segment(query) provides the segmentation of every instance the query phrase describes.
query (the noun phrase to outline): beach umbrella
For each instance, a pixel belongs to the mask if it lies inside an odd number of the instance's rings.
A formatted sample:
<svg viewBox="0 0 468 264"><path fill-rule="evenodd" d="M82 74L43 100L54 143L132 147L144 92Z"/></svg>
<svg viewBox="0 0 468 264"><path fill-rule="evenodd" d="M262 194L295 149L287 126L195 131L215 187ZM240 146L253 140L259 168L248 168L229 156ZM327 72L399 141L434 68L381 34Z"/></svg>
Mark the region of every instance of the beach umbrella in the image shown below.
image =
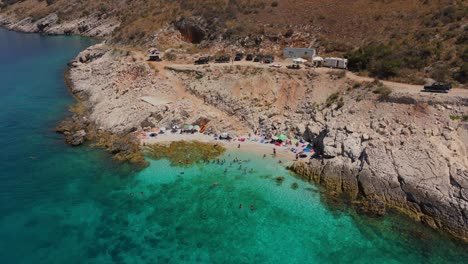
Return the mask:
<svg viewBox="0 0 468 264"><path fill-rule="evenodd" d="M188 125L183 125L183 129L186 130L191 129L189 127L191 126Z"/></svg>
<svg viewBox="0 0 468 264"><path fill-rule="evenodd" d="M308 148L306 148L302 150L307 153L311 152L312 151Z"/></svg>
<svg viewBox="0 0 468 264"><path fill-rule="evenodd" d="M274 140L278 140L278 137L276 136L272 136L273 141Z"/></svg>
<svg viewBox="0 0 468 264"><path fill-rule="evenodd" d="M282 134L278 136L278 139L282 140L286 140L287 138L287 136L283 134Z"/></svg>
<svg viewBox="0 0 468 264"><path fill-rule="evenodd" d="M188 128L190 130L194 129L194 126L193 125L189 125Z"/></svg>
<svg viewBox="0 0 468 264"><path fill-rule="evenodd" d="M195 126L194 124L193 129L198 131L199 129L200 131L200 126L196 125Z"/></svg>
<svg viewBox="0 0 468 264"><path fill-rule="evenodd" d="M160 130L162 131L166 131L166 128L165 127L161 127Z"/></svg>
<svg viewBox="0 0 468 264"><path fill-rule="evenodd" d="M224 138L227 138L228 137L228 133L227 132L223 132L222 134L221 132L221 136Z"/></svg>

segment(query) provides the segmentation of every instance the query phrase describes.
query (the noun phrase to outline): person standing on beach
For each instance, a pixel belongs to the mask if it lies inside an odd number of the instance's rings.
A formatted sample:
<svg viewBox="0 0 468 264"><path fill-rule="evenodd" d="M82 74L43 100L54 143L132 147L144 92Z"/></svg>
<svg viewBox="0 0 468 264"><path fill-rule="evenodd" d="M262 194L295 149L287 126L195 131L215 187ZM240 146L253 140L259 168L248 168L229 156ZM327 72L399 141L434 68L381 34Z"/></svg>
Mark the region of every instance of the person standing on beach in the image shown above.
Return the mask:
<svg viewBox="0 0 468 264"><path fill-rule="evenodd" d="M238 148L240 148L240 144L238 144Z"/></svg>
<svg viewBox="0 0 468 264"><path fill-rule="evenodd" d="M273 148L273 155L276 156L276 148Z"/></svg>

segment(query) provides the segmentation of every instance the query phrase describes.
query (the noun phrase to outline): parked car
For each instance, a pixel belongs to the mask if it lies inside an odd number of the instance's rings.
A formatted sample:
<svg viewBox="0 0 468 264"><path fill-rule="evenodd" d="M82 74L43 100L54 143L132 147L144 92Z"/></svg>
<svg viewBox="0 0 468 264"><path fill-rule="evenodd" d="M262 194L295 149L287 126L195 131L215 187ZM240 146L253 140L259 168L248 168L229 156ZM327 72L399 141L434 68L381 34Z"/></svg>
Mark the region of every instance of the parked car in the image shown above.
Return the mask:
<svg viewBox="0 0 468 264"><path fill-rule="evenodd" d="M255 62L259 62L263 59L263 55L257 55L254 59L253 61Z"/></svg>
<svg viewBox="0 0 468 264"><path fill-rule="evenodd" d="M300 65L298 64L294 64L286 66L288 69L301 69Z"/></svg>
<svg viewBox="0 0 468 264"><path fill-rule="evenodd" d="M431 92L437 92L448 93L451 88L452 90L452 86L450 83L434 82L433 84L427 85L424 86L424 91Z"/></svg>
<svg viewBox="0 0 468 264"><path fill-rule="evenodd" d="M248 54L246 57L246 61L252 61L254 57L252 54Z"/></svg>
<svg viewBox="0 0 468 264"><path fill-rule="evenodd" d="M274 65L270 65L269 67L276 68L280 68L283 66L280 64L272 64Z"/></svg>
<svg viewBox="0 0 468 264"><path fill-rule="evenodd" d="M241 61L243 59L244 55L243 53L237 53L234 60L237 61Z"/></svg>
<svg viewBox="0 0 468 264"><path fill-rule="evenodd" d="M215 59L215 63L228 63L230 60L231 59L230 56L220 56Z"/></svg>
<svg viewBox="0 0 468 264"><path fill-rule="evenodd" d="M208 64L209 62L209 58L207 57L201 57L194 62L196 66L197 65Z"/></svg>
<svg viewBox="0 0 468 264"><path fill-rule="evenodd" d="M269 63L273 63L274 61L274 57L270 55L268 55L264 57L263 62L268 64Z"/></svg>

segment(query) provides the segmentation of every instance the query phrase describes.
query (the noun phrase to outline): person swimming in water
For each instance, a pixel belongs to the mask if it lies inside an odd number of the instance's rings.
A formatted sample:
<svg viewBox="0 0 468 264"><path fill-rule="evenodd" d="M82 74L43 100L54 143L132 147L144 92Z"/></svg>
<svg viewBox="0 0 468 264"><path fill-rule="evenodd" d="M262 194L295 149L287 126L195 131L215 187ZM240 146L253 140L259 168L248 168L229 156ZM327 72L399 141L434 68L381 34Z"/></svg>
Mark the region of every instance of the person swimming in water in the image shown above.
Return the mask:
<svg viewBox="0 0 468 264"><path fill-rule="evenodd" d="M242 209L243 207L243 205L241 203L239 206L239 209Z"/></svg>
<svg viewBox="0 0 468 264"><path fill-rule="evenodd" d="M228 171L226 167L224 170L224 173L228 173L226 172Z"/></svg>
<svg viewBox="0 0 468 264"><path fill-rule="evenodd" d="M255 209L253 204L251 205L250 206L250 210L253 212Z"/></svg>
<svg viewBox="0 0 468 264"><path fill-rule="evenodd" d="M266 158L266 154L264 154L263 157L264 160Z"/></svg>
<svg viewBox="0 0 468 264"><path fill-rule="evenodd" d="M213 186L215 187L219 184L216 182L217 181L213 182Z"/></svg>
<svg viewBox="0 0 468 264"><path fill-rule="evenodd" d="M254 171L254 169L252 167L250 170L250 173L253 173Z"/></svg>

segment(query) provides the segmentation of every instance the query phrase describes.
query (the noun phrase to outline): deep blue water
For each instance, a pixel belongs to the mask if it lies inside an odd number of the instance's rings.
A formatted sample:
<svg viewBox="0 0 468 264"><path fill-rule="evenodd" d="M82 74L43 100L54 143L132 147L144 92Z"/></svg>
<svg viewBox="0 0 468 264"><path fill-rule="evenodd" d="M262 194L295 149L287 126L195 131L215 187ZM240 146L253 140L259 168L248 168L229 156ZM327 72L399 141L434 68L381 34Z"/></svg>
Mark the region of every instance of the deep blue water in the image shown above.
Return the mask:
<svg viewBox="0 0 468 264"><path fill-rule="evenodd" d="M64 144L62 136L54 133L53 129L59 120L68 114L67 108L73 101L63 83L63 74L67 62L80 51L92 44L93 40L77 37L46 37L0 30L0 159L0 263L279 263L463 263L468 257L466 246L455 242L401 216L392 215L379 219L371 219L357 216L345 208L329 208L320 202L320 190L293 177L272 158L262 159L251 153L235 152L226 153L223 159L232 160L235 156L253 160L243 164L255 172L244 175L235 167L229 168L228 174L223 173L224 167L216 164L199 165L186 169L171 167L167 161L151 161L151 166L140 172L135 172L129 167L115 163L108 154L87 146L72 148ZM284 176L285 180L279 187L275 181L276 176ZM299 189L291 189L292 183L298 183ZM256 206L254 213L249 210L249 204ZM217 187L211 186L214 181L219 182Z"/></svg>

